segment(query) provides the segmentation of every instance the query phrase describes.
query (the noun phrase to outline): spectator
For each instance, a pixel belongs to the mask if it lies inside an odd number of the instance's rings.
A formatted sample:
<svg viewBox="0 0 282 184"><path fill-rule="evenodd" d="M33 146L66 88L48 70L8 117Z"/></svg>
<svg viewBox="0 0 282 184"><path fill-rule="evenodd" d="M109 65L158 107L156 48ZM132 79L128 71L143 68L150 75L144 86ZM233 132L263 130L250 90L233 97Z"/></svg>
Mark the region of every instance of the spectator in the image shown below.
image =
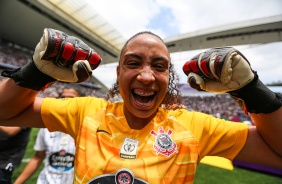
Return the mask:
<svg viewBox="0 0 282 184"><path fill-rule="evenodd" d="M11 184L12 176L14 169L18 167L19 166L24 155L29 139L30 132L31 128L12 127L8 127L0 126L0 184Z"/></svg>

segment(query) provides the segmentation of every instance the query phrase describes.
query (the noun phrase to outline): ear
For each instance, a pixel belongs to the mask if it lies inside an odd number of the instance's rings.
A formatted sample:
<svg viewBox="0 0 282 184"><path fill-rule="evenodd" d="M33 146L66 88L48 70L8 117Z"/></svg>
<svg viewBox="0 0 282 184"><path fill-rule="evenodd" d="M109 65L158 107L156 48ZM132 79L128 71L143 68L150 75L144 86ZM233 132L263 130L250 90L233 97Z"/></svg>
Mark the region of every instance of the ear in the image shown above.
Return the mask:
<svg viewBox="0 0 282 184"><path fill-rule="evenodd" d="M120 69L120 67L118 65L116 68L117 79L119 77Z"/></svg>

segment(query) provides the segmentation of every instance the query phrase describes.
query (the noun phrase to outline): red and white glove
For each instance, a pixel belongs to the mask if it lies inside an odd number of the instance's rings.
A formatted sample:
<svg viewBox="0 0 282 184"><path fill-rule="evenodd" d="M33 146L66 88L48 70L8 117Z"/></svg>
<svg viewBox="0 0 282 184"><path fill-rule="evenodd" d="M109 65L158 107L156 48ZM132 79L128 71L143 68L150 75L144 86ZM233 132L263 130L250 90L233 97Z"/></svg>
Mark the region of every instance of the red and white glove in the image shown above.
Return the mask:
<svg viewBox="0 0 282 184"><path fill-rule="evenodd" d="M231 47L224 47L220 48L213 48L199 54L184 64L183 69L184 73L188 76L188 83L194 88L200 91L204 91L216 93L229 93L247 114L249 113L270 113L275 111L282 106L282 95L278 93L275 93L268 89L260 80L256 72L251 69L250 64L243 54Z"/></svg>
<svg viewBox="0 0 282 184"><path fill-rule="evenodd" d="M70 82L82 82L88 79L91 75L93 70L97 68L101 61L101 57L91 48L78 38L75 37L58 30L48 28L44 28L44 33L40 41L37 45L34 52L33 59L37 68L42 72L51 77L59 81Z"/></svg>
<svg viewBox="0 0 282 184"><path fill-rule="evenodd" d="M244 55L237 50L231 47L223 47L221 48L213 48L206 51L197 55L190 60L185 63L183 67L183 71L188 77L188 82L192 88L196 89L199 91L204 91L216 93L223 93L240 89L249 83L254 79L254 74L247 59L244 56Z"/></svg>

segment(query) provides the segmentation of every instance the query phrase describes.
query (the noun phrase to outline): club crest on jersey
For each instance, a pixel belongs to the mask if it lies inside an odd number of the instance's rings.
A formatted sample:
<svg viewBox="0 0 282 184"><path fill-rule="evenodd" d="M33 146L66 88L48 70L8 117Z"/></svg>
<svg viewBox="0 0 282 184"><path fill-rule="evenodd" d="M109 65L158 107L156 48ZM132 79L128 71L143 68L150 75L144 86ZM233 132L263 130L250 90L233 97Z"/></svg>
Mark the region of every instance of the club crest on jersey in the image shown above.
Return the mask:
<svg viewBox="0 0 282 184"><path fill-rule="evenodd" d="M155 144L154 142L153 147L157 154L161 154L168 157L172 155L175 151L176 153L178 152L176 143L173 141L171 137L170 137L173 132L173 131L169 129L166 133L163 127L159 127L158 132L157 134L153 129L150 133L152 133L150 134L156 137Z"/></svg>

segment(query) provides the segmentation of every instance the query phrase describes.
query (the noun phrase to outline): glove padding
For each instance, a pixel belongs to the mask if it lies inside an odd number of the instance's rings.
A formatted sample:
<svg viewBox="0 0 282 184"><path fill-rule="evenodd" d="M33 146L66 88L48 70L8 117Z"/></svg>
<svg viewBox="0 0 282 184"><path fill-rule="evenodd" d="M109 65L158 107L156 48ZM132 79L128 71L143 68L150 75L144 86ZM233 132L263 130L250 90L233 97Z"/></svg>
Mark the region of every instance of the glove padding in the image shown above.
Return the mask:
<svg viewBox="0 0 282 184"><path fill-rule="evenodd" d="M70 82L82 82L88 79L91 75L93 70L97 68L101 61L101 57L92 49L81 40L75 37L55 29L45 28L44 33L40 41L37 45L33 56L33 60L36 66L40 71L49 76L59 81Z"/></svg>
<svg viewBox="0 0 282 184"><path fill-rule="evenodd" d="M192 88L196 89L199 91L204 91L216 93L223 93L236 90L241 88L251 82L254 78L254 74L247 59L244 56L244 55L237 50L231 47L224 47L220 48L214 48L210 49L205 52L199 54L194 57L189 61L184 64L183 69L184 73L188 76L188 82Z"/></svg>

